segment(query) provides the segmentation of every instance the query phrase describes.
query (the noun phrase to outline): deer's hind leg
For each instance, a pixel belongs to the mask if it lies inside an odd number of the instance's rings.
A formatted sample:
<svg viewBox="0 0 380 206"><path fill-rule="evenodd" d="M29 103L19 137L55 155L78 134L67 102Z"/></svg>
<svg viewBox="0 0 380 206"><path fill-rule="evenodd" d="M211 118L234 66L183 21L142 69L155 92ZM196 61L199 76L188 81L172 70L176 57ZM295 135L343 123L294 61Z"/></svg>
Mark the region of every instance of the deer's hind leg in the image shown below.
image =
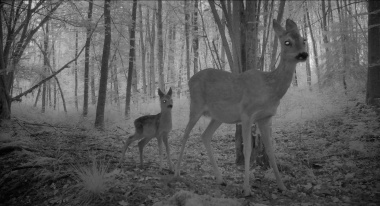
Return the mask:
<svg viewBox="0 0 380 206"><path fill-rule="evenodd" d="M145 137L140 141L138 143L139 150L140 160L140 168L143 168L143 149L145 146L153 137Z"/></svg>
<svg viewBox="0 0 380 206"><path fill-rule="evenodd" d="M121 157L119 163L119 165L124 161L125 153L128 149L130 144L137 140L142 138L141 134L140 134L136 132L135 134L129 137L128 138L125 143L122 149L122 152Z"/></svg>
<svg viewBox="0 0 380 206"><path fill-rule="evenodd" d="M272 130L271 125L272 127L272 122L271 118L267 118L261 120L257 122L258 124L265 150L269 159L270 166L271 166L275 175L277 183L279 189L284 191L286 188L283 182L277 166L272 143Z"/></svg>
<svg viewBox="0 0 380 206"><path fill-rule="evenodd" d="M211 147L211 142L212 136L222 123L221 122L214 119L212 119L209 124L208 126L201 136L203 142L205 146L207 153L215 174L217 181L218 184L220 184L224 185L223 179L218 167L217 163L214 157L212 148Z"/></svg>

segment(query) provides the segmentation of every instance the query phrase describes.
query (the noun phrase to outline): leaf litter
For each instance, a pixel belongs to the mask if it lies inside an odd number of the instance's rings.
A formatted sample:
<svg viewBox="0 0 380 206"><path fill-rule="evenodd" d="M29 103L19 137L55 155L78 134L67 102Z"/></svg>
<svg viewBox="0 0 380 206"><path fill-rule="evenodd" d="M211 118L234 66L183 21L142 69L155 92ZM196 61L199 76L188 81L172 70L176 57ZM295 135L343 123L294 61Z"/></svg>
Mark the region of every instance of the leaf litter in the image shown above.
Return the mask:
<svg viewBox="0 0 380 206"><path fill-rule="evenodd" d="M186 190L198 194L237 199L244 205L378 205L380 201L380 140L379 111L360 102L340 112L302 122L274 127L274 140L279 167L288 191L279 192L271 169L264 169L259 166L252 166L251 184L253 197L244 198L242 194L243 172L242 167L235 165L234 126L222 126L211 142L220 169L228 186L217 185L204 147L199 137L201 130L193 132L187 144L180 180L175 180L171 171L166 169L159 171L157 144L155 140L148 144L144 151L144 169L138 168L138 150L134 144L126 154L126 159L121 168L117 168L120 147L124 135L113 131L99 132L91 131L81 128L73 128L55 125L53 130L50 125L36 123L27 124L25 120L12 119L0 133L0 141L3 147L10 146L1 154L0 205L71 205L83 202L77 194L81 189L73 171L73 164L91 168L94 158L103 164L107 164L107 171L104 175L107 187L100 195L87 200L89 205L152 205L156 202L167 199L180 190ZM182 128L172 131L171 144L173 162L176 162L181 142ZM28 125L26 130L22 125Z"/></svg>

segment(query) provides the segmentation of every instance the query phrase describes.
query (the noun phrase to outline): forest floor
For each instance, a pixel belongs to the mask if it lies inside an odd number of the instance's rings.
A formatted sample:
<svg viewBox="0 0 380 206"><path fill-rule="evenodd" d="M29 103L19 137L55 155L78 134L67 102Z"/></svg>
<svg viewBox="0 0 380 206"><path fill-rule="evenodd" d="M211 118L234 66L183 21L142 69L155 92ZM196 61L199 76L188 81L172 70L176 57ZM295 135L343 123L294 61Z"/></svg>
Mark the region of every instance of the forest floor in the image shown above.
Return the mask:
<svg viewBox="0 0 380 206"><path fill-rule="evenodd" d="M203 145L199 138L200 132L196 128L187 143L181 178L177 180L173 180L173 174L166 169L159 171L157 144L156 140L151 141L144 150L144 169L139 169L138 149L134 143L128 152L121 168L117 168L122 142L127 136L116 130L104 132L78 127L66 126L44 121L36 121L15 116L9 121L2 122L0 129L0 205L122 205L149 205L167 199L180 190L190 191L198 194L235 199L245 205L380 205L380 112L360 102L352 102L342 109L329 114L302 122L289 123L274 128L274 138L277 160L283 179L289 191L283 192L278 191L274 176L271 170L253 166L251 182L252 196L245 198L242 193L243 167L235 165L234 127L223 126L215 135L212 141L215 155L227 186L220 186L216 182ZM183 128L172 131L170 140L173 162L176 163ZM100 183L84 184L83 175Z"/></svg>

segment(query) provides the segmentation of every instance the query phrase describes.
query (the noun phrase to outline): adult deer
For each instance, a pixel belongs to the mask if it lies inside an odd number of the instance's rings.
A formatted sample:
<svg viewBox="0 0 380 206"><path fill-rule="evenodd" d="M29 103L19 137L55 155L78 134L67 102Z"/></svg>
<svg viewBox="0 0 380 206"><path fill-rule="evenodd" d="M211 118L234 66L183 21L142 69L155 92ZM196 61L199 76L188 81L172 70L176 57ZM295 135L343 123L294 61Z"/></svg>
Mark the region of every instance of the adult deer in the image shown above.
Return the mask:
<svg viewBox="0 0 380 206"><path fill-rule="evenodd" d="M160 98L160 102L161 112L155 115L148 115L137 118L134 122L135 129L135 133L127 139L122 149L122 155L120 159L119 164L123 163L125 153L131 143L137 140L141 140L138 143L140 158L140 163L141 169L143 166L143 149L148 142L154 137L156 137L158 141L159 152L160 160L160 171L162 168L162 142L164 142L166 149L169 169L172 170L172 166L170 156L170 149L168 143L168 134L172 128L172 106L173 108L172 92L171 87L166 95L158 88L158 93Z"/></svg>
<svg viewBox="0 0 380 206"><path fill-rule="evenodd" d="M210 143L213 134L222 123L227 123L232 124L241 123L242 127L243 141L244 145L251 145L251 125L257 122L270 164L273 169L279 189L286 190L285 186L278 170L272 145L271 128L272 118L275 114L281 99L287 91L291 83L297 63L305 61L309 55L305 50L305 39L300 36L299 30L294 21L288 19L286 22L286 29L282 28L280 24L275 20L273 20L273 27L275 32L281 43L281 59L277 68L271 72L263 72L253 68L240 74L235 74L221 70L211 69L206 69L194 74L189 81L190 99L191 97L189 121L183 135L182 145L178 161L176 167L175 175L180 176L180 165L182 160L186 142L193 127L202 115L211 117L211 121L201 137L212 165L218 184L224 184L222 176L218 168ZM244 196L251 195L249 182L250 174L250 156L252 148L249 146L244 146L245 167L244 188Z"/></svg>

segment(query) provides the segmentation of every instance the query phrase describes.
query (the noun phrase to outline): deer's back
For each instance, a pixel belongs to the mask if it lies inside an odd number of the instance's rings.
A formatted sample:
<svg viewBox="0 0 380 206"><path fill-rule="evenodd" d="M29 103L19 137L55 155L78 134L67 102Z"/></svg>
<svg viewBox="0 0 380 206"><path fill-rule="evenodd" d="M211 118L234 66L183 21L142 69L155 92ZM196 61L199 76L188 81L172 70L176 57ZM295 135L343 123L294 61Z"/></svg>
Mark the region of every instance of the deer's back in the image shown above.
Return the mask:
<svg viewBox="0 0 380 206"><path fill-rule="evenodd" d="M154 136L158 130L160 117L161 113L154 115L147 115L137 118L134 122L136 133L143 134L145 135L143 136Z"/></svg>

